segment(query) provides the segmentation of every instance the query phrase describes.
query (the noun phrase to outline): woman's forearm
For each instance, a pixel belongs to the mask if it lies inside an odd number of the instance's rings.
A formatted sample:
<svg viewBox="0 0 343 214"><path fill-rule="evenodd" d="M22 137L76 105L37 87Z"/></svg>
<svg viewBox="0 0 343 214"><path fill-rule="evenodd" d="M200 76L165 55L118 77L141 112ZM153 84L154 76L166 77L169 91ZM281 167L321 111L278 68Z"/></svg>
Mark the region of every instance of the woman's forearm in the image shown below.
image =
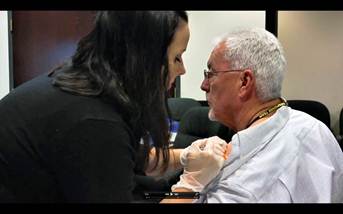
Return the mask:
<svg viewBox="0 0 343 214"><path fill-rule="evenodd" d="M186 198L170 199L166 198L162 200L161 199L160 203L193 203L194 199L190 198ZM176 192L192 192L191 190L184 188L179 188L174 190Z"/></svg>
<svg viewBox="0 0 343 214"><path fill-rule="evenodd" d="M147 175L154 176L159 176L163 174L162 169L162 153L158 154L160 155L159 162L156 168L154 170L153 168L155 165L157 160L155 148L152 148L149 155L149 163L146 171L145 171ZM170 159L167 169L167 171L180 169L182 166L180 162L180 154L183 149L169 149Z"/></svg>

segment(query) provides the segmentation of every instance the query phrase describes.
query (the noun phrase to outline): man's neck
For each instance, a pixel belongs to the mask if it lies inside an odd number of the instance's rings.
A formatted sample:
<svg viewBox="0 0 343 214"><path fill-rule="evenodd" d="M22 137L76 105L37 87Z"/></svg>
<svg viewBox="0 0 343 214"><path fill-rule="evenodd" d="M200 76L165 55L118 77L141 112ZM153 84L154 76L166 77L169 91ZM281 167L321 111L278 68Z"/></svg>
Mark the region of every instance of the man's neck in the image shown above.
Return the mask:
<svg viewBox="0 0 343 214"><path fill-rule="evenodd" d="M239 124L237 126L237 131L240 131L254 125L259 123L271 116L274 112L269 113L262 118L263 117L259 118L257 117L263 112L272 107L277 105L283 101L279 98L277 98L266 102L262 102L258 100L254 101L252 101L249 103L244 104L241 111L240 112L240 117L236 117L241 119L235 124Z"/></svg>

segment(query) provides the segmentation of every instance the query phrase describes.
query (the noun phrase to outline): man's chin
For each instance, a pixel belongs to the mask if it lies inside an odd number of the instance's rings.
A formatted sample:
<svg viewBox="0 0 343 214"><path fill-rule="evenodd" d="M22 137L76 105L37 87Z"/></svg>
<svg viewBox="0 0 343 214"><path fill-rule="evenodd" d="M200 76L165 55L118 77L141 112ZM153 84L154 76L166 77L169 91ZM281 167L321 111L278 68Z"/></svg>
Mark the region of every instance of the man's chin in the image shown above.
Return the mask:
<svg viewBox="0 0 343 214"><path fill-rule="evenodd" d="M210 107L208 115L209 119L209 120L213 121L217 121L216 117L215 117L212 109L210 108L212 107Z"/></svg>

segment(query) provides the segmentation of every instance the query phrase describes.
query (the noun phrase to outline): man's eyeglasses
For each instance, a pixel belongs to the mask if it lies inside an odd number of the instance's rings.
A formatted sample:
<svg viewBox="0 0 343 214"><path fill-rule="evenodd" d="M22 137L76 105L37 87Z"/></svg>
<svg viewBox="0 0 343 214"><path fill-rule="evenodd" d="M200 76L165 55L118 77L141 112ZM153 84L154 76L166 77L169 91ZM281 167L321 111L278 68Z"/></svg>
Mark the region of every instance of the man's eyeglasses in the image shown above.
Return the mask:
<svg viewBox="0 0 343 214"><path fill-rule="evenodd" d="M218 71L211 71L211 69L205 69L204 72L204 78L207 80L211 79L213 76L217 76L219 73L230 72L240 72L246 69L234 69L230 70Z"/></svg>

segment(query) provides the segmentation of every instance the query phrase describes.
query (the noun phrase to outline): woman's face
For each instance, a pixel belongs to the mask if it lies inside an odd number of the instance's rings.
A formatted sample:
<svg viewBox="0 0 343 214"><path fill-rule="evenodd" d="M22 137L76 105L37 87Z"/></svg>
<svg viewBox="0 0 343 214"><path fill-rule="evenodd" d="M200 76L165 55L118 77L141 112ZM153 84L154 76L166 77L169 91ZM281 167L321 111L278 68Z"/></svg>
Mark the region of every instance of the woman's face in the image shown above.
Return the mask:
<svg viewBox="0 0 343 214"><path fill-rule="evenodd" d="M185 68L183 62L182 55L186 50L190 35L190 32L188 27L188 23L182 20L181 20L177 28L172 41L168 48L167 54L168 56L168 66L169 70L168 77L168 90L170 89L177 76L185 74Z"/></svg>

